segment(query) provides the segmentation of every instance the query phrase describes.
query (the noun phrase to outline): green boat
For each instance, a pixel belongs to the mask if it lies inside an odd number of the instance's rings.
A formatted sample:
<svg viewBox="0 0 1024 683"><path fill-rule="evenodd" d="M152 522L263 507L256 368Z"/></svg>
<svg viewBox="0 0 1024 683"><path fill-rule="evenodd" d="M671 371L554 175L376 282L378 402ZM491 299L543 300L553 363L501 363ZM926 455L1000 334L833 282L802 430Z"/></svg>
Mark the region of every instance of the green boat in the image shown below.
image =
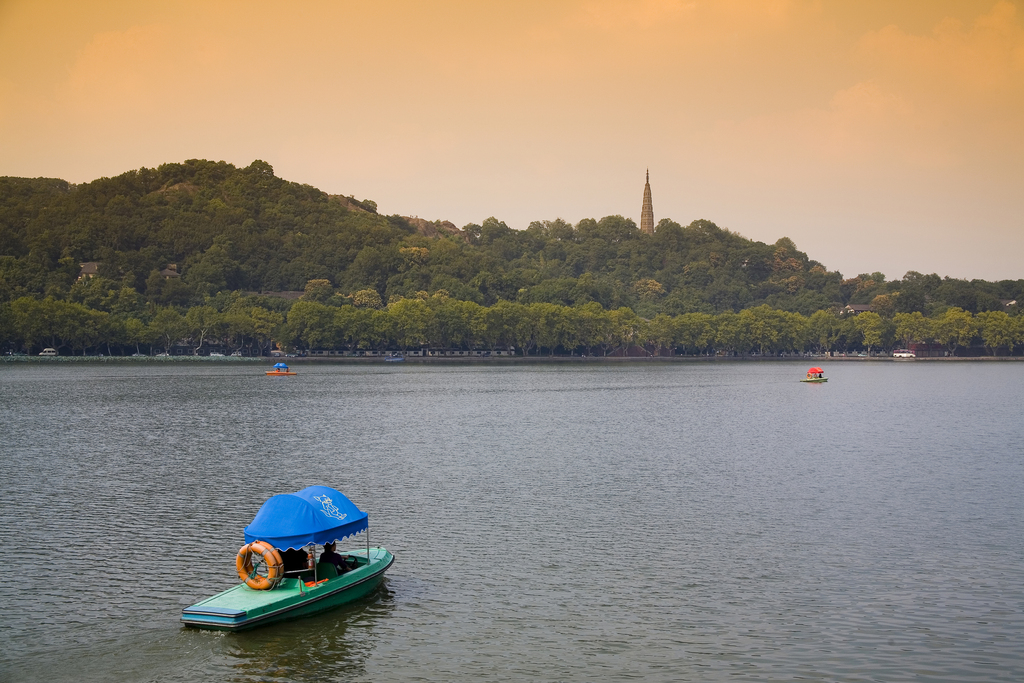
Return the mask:
<svg viewBox="0 0 1024 683"><path fill-rule="evenodd" d="M237 631L322 612L365 596L378 586L395 560L394 556L384 547L369 547L368 516L338 491L325 486L312 486L296 493L273 496L263 505L251 524L245 528L246 544L240 549L236 563L242 583L185 608L180 619L185 625L204 629ZM317 545L326 545L363 531L367 532L367 547L334 556L335 561L313 562Z"/></svg>
<svg viewBox="0 0 1024 683"><path fill-rule="evenodd" d="M801 382L810 383L823 383L829 380L824 376L822 367L812 367L807 372L806 378L800 380Z"/></svg>

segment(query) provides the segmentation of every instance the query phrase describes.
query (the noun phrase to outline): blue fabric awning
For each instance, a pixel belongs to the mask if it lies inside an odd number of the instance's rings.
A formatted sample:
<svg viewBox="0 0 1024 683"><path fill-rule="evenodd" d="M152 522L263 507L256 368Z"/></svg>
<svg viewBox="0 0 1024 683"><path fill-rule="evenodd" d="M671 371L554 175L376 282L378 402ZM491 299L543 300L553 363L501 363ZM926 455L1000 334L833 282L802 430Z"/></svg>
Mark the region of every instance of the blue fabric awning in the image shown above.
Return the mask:
<svg viewBox="0 0 1024 683"><path fill-rule="evenodd" d="M275 368L282 369L288 369L288 367L285 363L281 362L277 362L273 367Z"/></svg>
<svg viewBox="0 0 1024 683"><path fill-rule="evenodd" d="M297 548L312 543L323 544L339 540L368 529L368 515L359 509L341 493L332 488L324 486L311 486L295 493L274 495L264 503L251 523L244 530L246 543L261 540L282 549Z"/></svg>

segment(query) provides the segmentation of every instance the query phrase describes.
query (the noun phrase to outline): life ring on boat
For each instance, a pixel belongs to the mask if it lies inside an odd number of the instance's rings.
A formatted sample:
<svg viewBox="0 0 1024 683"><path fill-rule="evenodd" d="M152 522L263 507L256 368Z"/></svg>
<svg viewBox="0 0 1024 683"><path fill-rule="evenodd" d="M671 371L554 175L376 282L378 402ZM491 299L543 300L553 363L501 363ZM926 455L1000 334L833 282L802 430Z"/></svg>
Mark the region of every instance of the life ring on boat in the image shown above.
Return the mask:
<svg viewBox="0 0 1024 683"><path fill-rule="evenodd" d="M258 540L241 547L236 557L236 567L239 577L251 588L258 590L267 590L272 588L283 578L283 563L280 553L273 547L267 543ZM254 572L253 555L260 555L266 563L268 576L264 577Z"/></svg>

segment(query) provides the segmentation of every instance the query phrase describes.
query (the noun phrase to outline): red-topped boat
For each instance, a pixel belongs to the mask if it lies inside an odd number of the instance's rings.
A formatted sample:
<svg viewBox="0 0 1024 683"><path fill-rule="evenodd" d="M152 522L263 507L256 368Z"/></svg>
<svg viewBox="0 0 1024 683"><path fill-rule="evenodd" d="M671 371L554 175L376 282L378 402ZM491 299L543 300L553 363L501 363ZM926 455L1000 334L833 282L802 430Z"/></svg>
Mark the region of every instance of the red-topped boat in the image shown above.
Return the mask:
<svg viewBox="0 0 1024 683"><path fill-rule="evenodd" d="M807 372L806 378L802 379L801 382L812 383L823 383L829 381L824 375L823 369L819 367L811 367Z"/></svg>

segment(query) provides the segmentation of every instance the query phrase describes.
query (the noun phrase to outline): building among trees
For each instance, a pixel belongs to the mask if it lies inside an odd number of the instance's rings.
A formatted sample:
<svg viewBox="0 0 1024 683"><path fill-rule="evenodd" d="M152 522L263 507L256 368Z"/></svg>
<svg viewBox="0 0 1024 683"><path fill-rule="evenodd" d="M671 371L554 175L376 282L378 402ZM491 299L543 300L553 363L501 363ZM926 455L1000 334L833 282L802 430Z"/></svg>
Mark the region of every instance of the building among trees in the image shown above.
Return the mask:
<svg viewBox="0 0 1024 683"><path fill-rule="evenodd" d="M643 197L641 216L640 228L643 233L654 235L654 217L651 190L649 180L649 169L646 175L646 180Z"/></svg>
<svg viewBox="0 0 1024 683"><path fill-rule="evenodd" d="M80 272L78 277L78 281L85 279L90 279L98 275L99 262L93 262L86 262L80 263Z"/></svg>

